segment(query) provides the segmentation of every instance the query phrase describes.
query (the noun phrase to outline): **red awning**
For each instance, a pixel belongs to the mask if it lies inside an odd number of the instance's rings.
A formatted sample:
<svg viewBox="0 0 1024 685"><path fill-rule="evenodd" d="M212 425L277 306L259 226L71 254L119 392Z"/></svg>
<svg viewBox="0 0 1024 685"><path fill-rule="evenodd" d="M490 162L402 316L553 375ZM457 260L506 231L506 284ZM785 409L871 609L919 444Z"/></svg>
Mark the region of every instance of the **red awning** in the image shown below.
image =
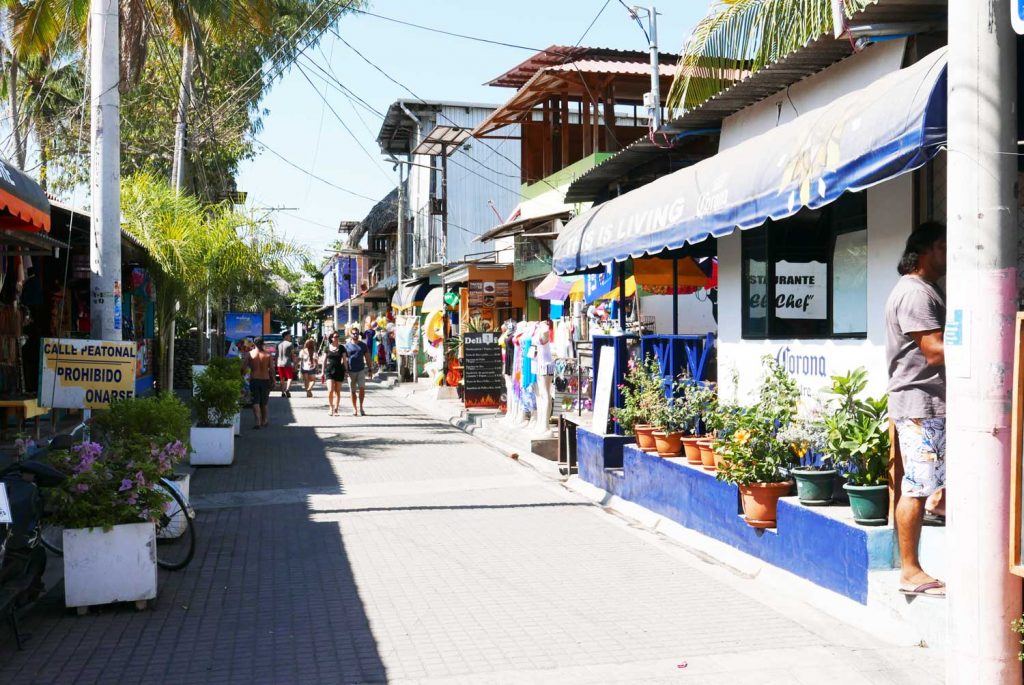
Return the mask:
<svg viewBox="0 0 1024 685"><path fill-rule="evenodd" d="M50 207L48 199L38 184L22 172L0 159L0 230L22 230L34 232L44 231L50 232Z"/></svg>

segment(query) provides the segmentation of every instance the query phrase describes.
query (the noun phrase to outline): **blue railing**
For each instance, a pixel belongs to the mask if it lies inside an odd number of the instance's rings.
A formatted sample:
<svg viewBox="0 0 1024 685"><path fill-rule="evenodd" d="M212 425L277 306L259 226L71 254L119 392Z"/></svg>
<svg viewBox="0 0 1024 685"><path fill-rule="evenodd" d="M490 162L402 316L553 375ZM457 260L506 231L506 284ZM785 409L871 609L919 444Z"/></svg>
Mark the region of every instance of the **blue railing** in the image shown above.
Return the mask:
<svg viewBox="0 0 1024 685"><path fill-rule="evenodd" d="M709 333L705 335L647 335L640 337L632 334L615 336L593 335L593 372L592 393L596 392L601 348L611 346L615 348L611 407L620 408L624 405L620 388L626 373L630 356L629 347L639 341L641 359L650 355L657 359L665 387L666 396L671 396L673 380L683 374L696 381L703 381L706 376L708 358L715 343L715 334ZM617 423L614 428L615 433L620 433Z"/></svg>
<svg viewBox="0 0 1024 685"><path fill-rule="evenodd" d="M670 396L672 392L672 384L674 379L684 375L695 381L705 380L709 355L715 344L715 337L712 332L703 336L697 335L648 335L641 338L640 356L645 359L652 355L657 361L664 381L666 396Z"/></svg>

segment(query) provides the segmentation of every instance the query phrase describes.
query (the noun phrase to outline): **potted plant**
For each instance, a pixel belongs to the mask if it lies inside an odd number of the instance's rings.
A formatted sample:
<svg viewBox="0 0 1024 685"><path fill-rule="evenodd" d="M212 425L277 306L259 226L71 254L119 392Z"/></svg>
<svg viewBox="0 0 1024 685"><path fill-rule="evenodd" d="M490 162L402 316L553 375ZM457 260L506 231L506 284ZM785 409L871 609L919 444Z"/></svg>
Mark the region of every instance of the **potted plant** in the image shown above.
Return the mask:
<svg viewBox="0 0 1024 685"><path fill-rule="evenodd" d="M655 429L654 419L667 402L664 391L663 381L657 362L652 356L648 356L643 362L637 362L631 359L623 382L619 387L623 400L623 407L612 409L613 419L619 424L625 434L635 433L638 447L645 452L653 452L657 451L653 433Z"/></svg>
<svg viewBox="0 0 1024 685"><path fill-rule="evenodd" d="M810 416L793 420L787 427L779 431L778 439L787 445L798 465L791 469L797 487L798 501L804 506L826 506L832 503L837 472L830 454L824 450L825 438L825 427L820 417L816 413Z"/></svg>
<svg viewBox="0 0 1024 685"><path fill-rule="evenodd" d="M715 401L715 393L713 387L709 384L684 380L677 384L677 389L679 409L686 434L683 438L683 445L688 463L695 465L702 465L702 455L700 443L702 438L703 418Z"/></svg>
<svg viewBox="0 0 1024 685"><path fill-rule="evenodd" d="M682 440L686 425L684 412L681 407L682 403L676 398L672 398L665 403L654 419L655 429L652 433L656 443L658 457L670 458L679 456L683 446Z"/></svg>
<svg viewBox="0 0 1024 685"><path fill-rule="evenodd" d="M789 493L793 485L789 470L793 463L793 456L788 446L778 436L779 431L788 426L795 414L799 391L795 382L774 358L765 355L763 361L766 371L757 403L736 417L736 428L721 446L722 458L718 468L717 479L738 485L744 516L748 525L757 528L767 528L776 526L778 499Z"/></svg>
<svg viewBox="0 0 1024 685"><path fill-rule="evenodd" d="M76 445L71 450L51 452L51 462L68 477L52 494L53 522L63 527L63 550L65 599L67 607L85 607L123 601L135 602L140 607L156 597L157 579L155 525L169 498L159 485L160 479L171 475L175 462L183 458L187 450L183 441L189 425L188 408L171 395L115 401L108 413L97 415L93 425L93 440Z"/></svg>
<svg viewBox="0 0 1024 685"><path fill-rule="evenodd" d="M708 439L711 443L711 462L706 461L706 456L703 449L701 455L703 468L712 472L716 471L722 459L722 448L731 436L738 428L738 421L744 412L743 408L737 405L723 402L717 398L705 415L704 422L708 432Z"/></svg>
<svg viewBox="0 0 1024 685"><path fill-rule="evenodd" d="M234 415L239 413L242 383L236 360L214 361L201 373L195 374L193 378L194 394L192 400L196 423L191 429L190 440L192 448L190 462L193 466L204 465L231 465L234 455Z"/></svg>
<svg viewBox="0 0 1024 685"><path fill-rule="evenodd" d="M832 376L832 412L825 417L826 447L836 463L843 465L847 482L843 487L849 497L854 520L861 525L885 525L888 520L889 497L887 472L890 448L886 396L878 398L860 398L867 385L867 371L859 367L847 374Z"/></svg>

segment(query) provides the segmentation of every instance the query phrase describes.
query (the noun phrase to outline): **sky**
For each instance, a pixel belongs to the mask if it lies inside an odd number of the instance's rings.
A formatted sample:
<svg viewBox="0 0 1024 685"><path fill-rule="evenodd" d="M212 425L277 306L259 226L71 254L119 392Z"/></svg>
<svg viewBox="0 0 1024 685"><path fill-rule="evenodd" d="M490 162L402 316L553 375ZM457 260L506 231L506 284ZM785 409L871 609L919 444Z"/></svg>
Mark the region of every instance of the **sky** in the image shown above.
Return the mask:
<svg viewBox="0 0 1024 685"><path fill-rule="evenodd" d="M513 90L482 85L531 56L532 51L483 43L404 26L369 15L351 14L342 18L336 30L349 44L405 88L393 82L329 32L318 46L312 48L274 85L262 105L268 111L257 139L278 154L262 148L258 157L241 165L237 187L248 194L248 205L258 211L272 207L279 232L306 248L315 262L325 255L328 245L338 238L337 225L342 220L362 220L373 205L397 185L397 172L381 158L376 139L382 119L352 99L353 94L378 112L385 112L390 103L402 97L500 104L513 95ZM596 18L580 45L647 51L646 37L618 0L522 0L500 3L489 0L436 0L432 2L377 0L366 9L376 14L447 31L539 49L555 44L574 45ZM660 51L677 53L684 39L709 6L705 0L679 0L658 10L658 42ZM330 72L350 91L348 97L321 74Z"/></svg>

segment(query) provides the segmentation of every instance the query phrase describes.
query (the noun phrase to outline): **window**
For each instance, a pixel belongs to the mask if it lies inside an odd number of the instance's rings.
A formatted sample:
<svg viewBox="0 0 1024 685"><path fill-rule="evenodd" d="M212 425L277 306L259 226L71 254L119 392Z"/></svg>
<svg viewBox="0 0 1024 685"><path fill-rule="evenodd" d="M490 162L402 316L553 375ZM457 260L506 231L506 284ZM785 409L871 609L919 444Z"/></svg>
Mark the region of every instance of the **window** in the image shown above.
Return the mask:
<svg viewBox="0 0 1024 685"><path fill-rule="evenodd" d="M793 217L744 232L742 238L743 308L742 333L745 339L792 338L865 337L867 328L867 242L865 193L849 193L843 195L834 203L818 210L803 210Z"/></svg>

